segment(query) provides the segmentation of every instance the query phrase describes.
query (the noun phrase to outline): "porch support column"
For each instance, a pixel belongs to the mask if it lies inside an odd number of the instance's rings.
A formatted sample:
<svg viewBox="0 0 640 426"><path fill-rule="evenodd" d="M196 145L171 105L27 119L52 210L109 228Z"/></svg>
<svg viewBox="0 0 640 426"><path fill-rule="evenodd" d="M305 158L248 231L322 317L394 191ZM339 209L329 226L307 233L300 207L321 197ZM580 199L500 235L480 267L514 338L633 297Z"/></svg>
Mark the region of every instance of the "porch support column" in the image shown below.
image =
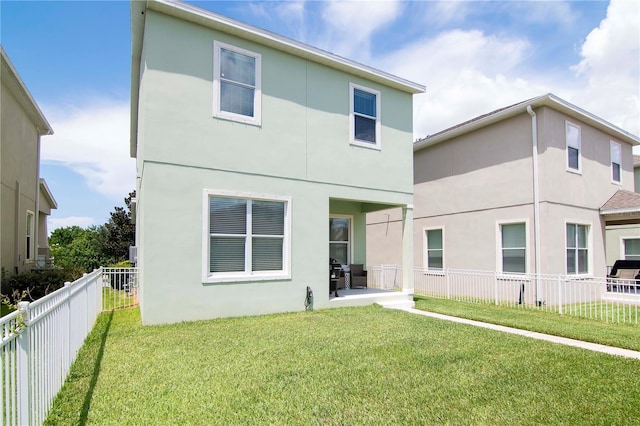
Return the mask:
<svg viewBox="0 0 640 426"><path fill-rule="evenodd" d="M402 208L402 258L403 262L402 266L403 276L403 291L405 292L414 293L414 265L413 261L414 257L413 246L413 224L414 220L413 215L413 205L408 205Z"/></svg>

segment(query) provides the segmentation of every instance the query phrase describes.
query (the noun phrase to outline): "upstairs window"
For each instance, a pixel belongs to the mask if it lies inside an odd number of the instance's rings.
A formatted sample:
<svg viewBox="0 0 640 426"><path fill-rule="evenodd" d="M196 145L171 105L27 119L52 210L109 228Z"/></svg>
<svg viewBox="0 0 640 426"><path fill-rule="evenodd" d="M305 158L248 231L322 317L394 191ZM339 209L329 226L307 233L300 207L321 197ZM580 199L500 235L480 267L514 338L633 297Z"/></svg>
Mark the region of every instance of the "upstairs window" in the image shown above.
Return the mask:
<svg viewBox="0 0 640 426"><path fill-rule="evenodd" d="M622 154L621 151L621 144L611 141L610 144L611 168L611 173L612 181L616 183L621 183L621 158Z"/></svg>
<svg viewBox="0 0 640 426"><path fill-rule="evenodd" d="M282 197L269 196L251 197L231 196L224 192L216 193L207 193L206 203L207 207L206 257L204 263L206 267L204 281L238 281L262 279L283 279L289 277L289 213L290 201Z"/></svg>
<svg viewBox="0 0 640 426"><path fill-rule="evenodd" d="M567 223L566 228L566 249L567 255L566 259L567 267L567 274L588 274L589 270L589 252L588 248L589 226L587 225L575 224Z"/></svg>
<svg viewBox="0 0 640 426"><path fill-rule="evenodd" d="M352 144L379 149L381 148L380 96L380 92L375 90L356 85L351 82L350 87L350 140Z"/></svg>
<svg viewBox="0 0 640 426"><path fill-rule="evenodd" d="M215 41L214 46L214 116L257 125L261 125L261 55L239 48Z"/></svg>
<svg viewBox="0 0 640 426"><path fill-rule="evenodd" d="M431 229L425 230L426 248L426 268L429 270L442 270L444 266L444 259L443 228Z"/></svg>
<svg viewBox="0 0 640 426"><path fill-rule="evenodd" d="M627 238L623 240L624 252L624 260L640 260L640 238Z"/></svg>
<svg viewBox="0 0 640 426"><path fill-rule="evenodd" d="M568 122L566 122L566 136L567 158L567 166L568 170L581 172L581 132L579 127Z"/></svg>

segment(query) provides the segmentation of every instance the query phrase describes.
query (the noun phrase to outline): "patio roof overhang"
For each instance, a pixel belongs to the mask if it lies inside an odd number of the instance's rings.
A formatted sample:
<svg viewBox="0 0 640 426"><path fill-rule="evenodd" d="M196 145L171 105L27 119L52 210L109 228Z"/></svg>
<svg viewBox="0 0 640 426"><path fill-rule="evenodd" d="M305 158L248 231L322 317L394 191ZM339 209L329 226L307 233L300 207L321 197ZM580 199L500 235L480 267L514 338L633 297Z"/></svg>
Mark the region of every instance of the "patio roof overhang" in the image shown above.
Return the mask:
<svg viewBox="0 0 640 426"><path fill-rule="evenodd" d="M600 209L600 214L608 225L639 224L640 222L640 194L634 192L623 190L618 190Z"/></svg>

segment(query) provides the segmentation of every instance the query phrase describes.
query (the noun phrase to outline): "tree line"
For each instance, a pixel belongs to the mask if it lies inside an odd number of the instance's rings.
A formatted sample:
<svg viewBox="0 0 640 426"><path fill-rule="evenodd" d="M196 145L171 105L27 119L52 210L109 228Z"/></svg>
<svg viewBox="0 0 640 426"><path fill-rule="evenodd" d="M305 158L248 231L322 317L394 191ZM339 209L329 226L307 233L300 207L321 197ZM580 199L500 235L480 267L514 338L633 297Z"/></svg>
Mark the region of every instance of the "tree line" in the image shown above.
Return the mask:
<svg viewBox="0 0 640 426"><path fill-rule="evenodd" d="M48 240L55 267L69 269L79 268L85 271L89 272L102 266L108 266L128 261L129 247L135 245L135 225L132 221L131 210L131 201L135 196L135 190L124 199L126 207L116 206L110 216L108 222L102 225L95 225L84 228L77 226L72 226L55 229L51 234Z"/></svg>

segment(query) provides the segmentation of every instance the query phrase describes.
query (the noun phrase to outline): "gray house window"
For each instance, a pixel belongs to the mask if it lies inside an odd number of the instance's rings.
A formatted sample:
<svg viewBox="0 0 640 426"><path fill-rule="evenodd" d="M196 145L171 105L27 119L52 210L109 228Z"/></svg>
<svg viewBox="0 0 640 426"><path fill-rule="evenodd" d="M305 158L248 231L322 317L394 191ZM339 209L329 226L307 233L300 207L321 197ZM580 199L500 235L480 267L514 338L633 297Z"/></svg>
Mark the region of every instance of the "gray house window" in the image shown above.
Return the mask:
<svg viewBox="0 0 640 426"><path fill-rule="evenodd" d="M502 265L502 272L522 273L526 273L526 227L525 223L515 223L511 224L501 224L501 243Z"/></svg>
<svg viewBox="0 0 640 426"><path fill-rule="evenodd" d="M570 170L581 171L581 132L579 127L568 122L566 122L566 136L567 158L567 168Z"/></svg>
<svg viewBox="0 0 640 426"><path fill-rule="evenodd" d="M443 233L443 229L430 229L425 231L426 245L426 267L430 270L442 270L444 266L444 254Z"/></svg>
<svg viewBox="0 0 640 426"><path fill-rule="evenodd" d="M621 164L622 160L621 145L618 143L611 141L610 144L611 168L612 181L617 183L621 183Z"/></svg>
<svg viewBox="0 0 640 426"><path fill-rule="evenodd" d="M587 274L589 271L589 263L588 240L589 226L587 225L575 224L567 223L566 228L566 254L567 274Z"/></svg>

